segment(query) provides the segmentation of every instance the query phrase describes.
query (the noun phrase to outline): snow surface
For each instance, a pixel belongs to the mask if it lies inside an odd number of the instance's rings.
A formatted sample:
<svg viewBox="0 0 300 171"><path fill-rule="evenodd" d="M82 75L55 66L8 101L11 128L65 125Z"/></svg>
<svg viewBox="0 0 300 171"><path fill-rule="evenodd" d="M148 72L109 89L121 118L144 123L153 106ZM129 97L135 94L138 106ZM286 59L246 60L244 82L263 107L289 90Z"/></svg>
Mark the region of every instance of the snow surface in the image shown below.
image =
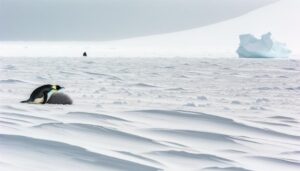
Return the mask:
<svg viewBox="0 0 300 171"><path fill-rule="evenodd" d="M288 48L287 50L286 44L277 42L274 42L271 37L272 33L267 33L263 35L262 34L261 39L257 39L256 37L251 34L246 34L240 35L240 45L237 51L237 52L241 58L288 58L291 52Z"/></svg>
<svg viewBox="0 0 300 171"><path fill-rule="evenodd" d="M179 171L200 170L210 171L231 170L243 171L250 170L265 171L300 170L300 159L300 61L293 60L217 59L201 59L127 58L0 58L0 170L11 171L79 171L86 170L91 171L108 170L148 171L155 170ZM69 95L74 101L74 105L44 105L22 104L18 102L26 99L34 88L44 83L55 83L65 87L64 93Z"/></svg>
<svg viewBox="0 0 300 171"><path fill-rule="evenodd" d="M0 56L5 57L33 57L76 57L81 56L85 50L90 57L218 57L237 57L236 50L239 44L239 35L250 33L256 35L261 35L268 32L272 32L273 36L281 42L285 42L292 51L291 58L300 58L300 43L299 39L300 35L300 23L298 19L300 15L300 0L282 0L259 9L237 18L200 28L173 33L115 41L99 42L35 42L0 42Z"/></svg>

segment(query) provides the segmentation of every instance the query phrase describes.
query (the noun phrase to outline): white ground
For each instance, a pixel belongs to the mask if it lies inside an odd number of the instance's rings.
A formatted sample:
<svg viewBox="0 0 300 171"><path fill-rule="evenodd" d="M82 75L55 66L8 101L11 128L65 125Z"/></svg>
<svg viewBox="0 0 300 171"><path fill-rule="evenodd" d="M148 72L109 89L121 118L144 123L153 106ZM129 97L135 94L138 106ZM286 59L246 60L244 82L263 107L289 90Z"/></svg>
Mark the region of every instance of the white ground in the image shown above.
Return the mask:
<svg viewBox="0 0 300 171"><path fill-rule="evenodd" d="M189 59L177 58L171 59L121 58L0 58L0 171L75 171L124 170L135 171L158 170L179 171L186 170L228 170L239 171L250 170L267 171L300 170L300 61L293 60L207 59ZM38 86L47 83L56 83L66 87L65 93L71 96L75 102L73 106L20 104L19 101L27 99L32 90Z"/></svg>

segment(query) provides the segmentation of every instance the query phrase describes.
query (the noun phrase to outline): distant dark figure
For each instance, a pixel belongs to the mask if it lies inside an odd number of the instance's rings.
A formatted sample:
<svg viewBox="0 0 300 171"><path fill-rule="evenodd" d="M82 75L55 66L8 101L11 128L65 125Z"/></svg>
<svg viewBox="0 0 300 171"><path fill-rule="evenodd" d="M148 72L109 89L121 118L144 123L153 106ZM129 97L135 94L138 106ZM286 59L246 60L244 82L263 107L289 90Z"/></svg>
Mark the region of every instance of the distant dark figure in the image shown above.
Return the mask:
<svg viewBox="0 0 300 171"><path fill-rule="evenodd" d="M87 57L87 53L85 51L83 54L84 57Z"/></svg>

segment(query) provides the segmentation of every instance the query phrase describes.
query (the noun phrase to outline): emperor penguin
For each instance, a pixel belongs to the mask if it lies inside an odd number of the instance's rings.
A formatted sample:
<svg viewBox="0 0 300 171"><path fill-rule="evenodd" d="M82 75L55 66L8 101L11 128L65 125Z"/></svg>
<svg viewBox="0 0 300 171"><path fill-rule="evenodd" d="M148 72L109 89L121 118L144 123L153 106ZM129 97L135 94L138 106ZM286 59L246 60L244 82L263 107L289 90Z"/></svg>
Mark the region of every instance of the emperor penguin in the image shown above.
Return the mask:
<svg viewBox="0 0 300 171"><path fill-rule="evenodd" d="M21 103L28 103L39 104L43 104L47 103L47 102L53 94L57 92L62 89L64 88L58 85L54 85L48 84L46 85L44 85L37 88L32 92L29 99L24 101L21 101Z"/></svg>

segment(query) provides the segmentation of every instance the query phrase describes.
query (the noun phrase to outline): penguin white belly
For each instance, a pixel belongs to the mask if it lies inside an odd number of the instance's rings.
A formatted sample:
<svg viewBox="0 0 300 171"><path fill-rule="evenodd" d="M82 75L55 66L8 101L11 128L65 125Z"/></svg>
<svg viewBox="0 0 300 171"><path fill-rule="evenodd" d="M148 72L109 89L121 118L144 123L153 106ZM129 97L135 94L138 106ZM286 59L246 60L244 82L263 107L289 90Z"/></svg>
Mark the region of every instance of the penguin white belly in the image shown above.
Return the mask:
<svg viewBox="0 0 300 171"><path fill-rule="evenodd" d="M37 98L32 102L35 104L42 104L44 101L44 97L40 97L42 98Z"/></svg>

